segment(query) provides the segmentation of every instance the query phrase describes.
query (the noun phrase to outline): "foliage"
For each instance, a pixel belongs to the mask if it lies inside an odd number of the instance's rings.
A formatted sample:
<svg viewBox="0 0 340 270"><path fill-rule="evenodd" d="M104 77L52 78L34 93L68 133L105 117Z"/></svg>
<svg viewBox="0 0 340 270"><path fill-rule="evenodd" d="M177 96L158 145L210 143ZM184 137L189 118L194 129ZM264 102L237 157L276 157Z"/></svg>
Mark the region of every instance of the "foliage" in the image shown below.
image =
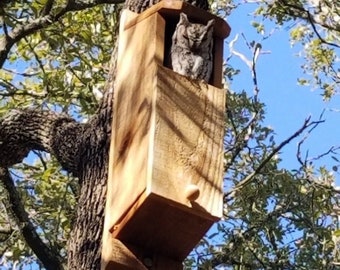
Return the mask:
<svg viewBox="0 0 340 270"><path fill-rule="evenodd" d="M252 24L260 34L269 35L272 29L266 29L268 20L274 22L277 27L282 26L290 29L290 42L292 46L296 46L301 50L298 56L305 60L301 67L305 75L298 79L298 83L302 85L309 86L314 89L319 89L323 91L323 97L326 101L334 95L339 94L340 89L339 87L340 77L339 72L340 30L340 6L338 1L326 0L277 0L273 1L255 0L236 1L224 0L211 1L212 8L214 12L224 16L228 15L236 8L242 8L245 4L252 5L256 5L253 12L254 18Z"/></svg>
<svg viewBox="0 0 340 270"><path fill-rule="evenodd" d="M334 174L323 167L317 167L313 159L302 159L298 147L297 156L300 167L295 170L289 170L281 167L280 151L290 140L280 143L276 142L274 129L263 125L263 120L266 116L265 105L259 101L255 55L261 48L259 43L252 43L248 46L252 50L253 60L248 62L255 85L248 85L256 93L250 97L247 91L228 91L225 146L225 218L201 242L185 262L186 268L210 269L214 268L235 269L332 269L340 262L339 246L340 232L338 221L339 195L334 183ZM65 14L58 21L30 34L16 43L0 73L0 116L14 108L37 107L66 113L83 122L96 110L108 69L107 65L117 37L117 23L120 5L102 5ZM328 99L339 92L339 5L336 1L279 0L275 1L239 1L217 0L211 2L212 10L224 16L246 4L252 6L255 19L252 23L260 35L268 36L267 21L271 20L278 29L290 28L291 44L301 49L302 66L305 76L298 80L300 84L323 90L324 99ZM66 260L67 253L65 247L70 231L78 191L77 181L61 169L55 160L46 153L34 152L24 162L13 168L11 172L31 219L42 238ZM21 236L15 222L15 218L9 210L6 192L0 184L0 242L1 266L13 269L39 263ZM29 1L7 1L0 3L0 39L5 36L6 31L39 17L49 0L33 0ZM243 71L238 67L227 64L225 70L226 88L233 89L233 78ZM319 123L319 121L305 121L304 131L311 132ZM53 13L57 14L65 1L54 1ZM243 55L235 52L230 44L230 58ZM333 154L335 164L340 164L332 147L328 154ZM338 165L334 165L333 170L337 170Z"/></svg>
<svg viewBox="0 0 340 270"><path fill-rule="evenodd" d="M189 269L335 269L339 266L339 223L338 219L339 191L336 187L334 171L337 172L337 165L333 166L333 172L327 170L324 166L316 167L320 157L337 152L337 147L331 147L329 151L315 158L301 158L301 147L306 137L299 142L296 155L297 163L301 165L295 171L281 168L279 151L289 140L279 143L275 142L275 133L270 127L262 126L262 121L265 116L265 105L258 100L259 92L256 75L256 43L246 43L253 56L253 61L234 49L237 37L229 43L230 54L228 61L235 56L241 59L251 69L254 83L254 96L248 96L246 92L228 92L226 127L226 142L225 208L224 219L201 242L188 258L185 265ZM273 29L266 28L272 26L267 19L275 21L275 31L289 27L292 45L300 47L302 52L298 55L306 61L301 67L306 76L297 80L300 84L323 90L323 99L329 99L339 92L339 61L337 53L339 49L339 5L333 2L323 1L241 1L234 1L224 8L226 1L216 1L214 6L219 14L228 14L245 2L251 5L256 4L253 14L255 19L252 24L263 39L269 38ZM226 74L228 89L233 88L233 77L243 71L227 65ZM313 123L306 119L311 125L306 130L307 135L323 121L318 120ZM333 156L334 161L338 165L338 159ZM269 155L273 156L268 160Z"/></svg>
<svg viewBox="0 0 340 270"><path fill-rule="evenodd" d="M34 107L66 113L84 122L96 110L108 71L108 63L116 40L117 32L117 22L120 6L104 5L81 11L69 13L56 23L34 33L19 41L9 55L4 67L0 72L0 116L14 108ZM78 188L78 181L63 171L58 163L50 155L40 152L36 152L29 155L25 162L16 166L11 172L29 215L41 237L66 260L67 253L65 248L75 210ZM6 193L1 187L0 244L1 259L0 264L8 269L14 269L35 263L40 264L21 236L15 223L14 217L8 209L8 203ZM46 1L32 1L32 5L23 1L12 1L5 9L5 15L1 16L9 28L19 24L24 25L30 17L39 17L38 12ZM0 28L0 38L4 36L5 28Z"/></svg>
<svg viewBox="0 0 340 270"><path fill-rule="evenodd" d="M338 218L339 194L334 188L335 180L334 174L323 167L315 168L312 161L308 161L297 170L290 171L280 168L280 160L279 155L275 155L259 172L255 174L250 182L237 190L238 185L246 179L277 146L273 138L274 134L272 129L258 124L246 146L233 161L228 163L225 179L226 186L224 219L205 237L187 260L188 269L196 268L201 269L328 269L334 269L335 265L339 260L339 256L334 239L338 229ZM245 93L233 94L228 95L228 103L232 111L241 113L242 117L228 118L241 122L227 124L227 127L233 126L242 127L248 122L252 114L246 108L245 104L251 104L250 100ZM233 159L232 151L237 147L235 130L227 128L227 137L226 160ZM315 122L316 126L321 122Z"/></svg>
<svg viewBox="0 0 340 270"><path fill-rule="evenodd" d="M12 172L16 180L17 186L30 218L33 222L45 241L63 257L66 258L66 252L65 247L75 209L74 208L76 196L76 183L75 179L61 171L59 166L55 160L50 158L43 154L39 154L39 159L35 160L32 164L23 163L17 166ZM2 207L6 215L2 216L1 224L9 233L1 245L2 265L10 269L34 262L36 258L18 232L18 229L14 221L14 217L8 209L6 192L2 192Z"/></svg>
<svg viewBox="0 0 340 270"><path fill-rule="evenodd" d="M325 0L304 0L300 1L282 0L269 2L265 1L259 1L259 6L255 13L261 17L268 18L275 21L276 24L281 25L289 23L291 26L290 37L291 35L291 44L301 47L300 56L304 58L305 62L302 66L305 76L299 79L298 82L303 85L309 85L314 88L323 90L323 96L325 100L340 92L339 85L340 80L339 67L339 59L338 55L340 50L340 6L337 1ZM258 28L262 27L262 24L257 24Z"/></svg>

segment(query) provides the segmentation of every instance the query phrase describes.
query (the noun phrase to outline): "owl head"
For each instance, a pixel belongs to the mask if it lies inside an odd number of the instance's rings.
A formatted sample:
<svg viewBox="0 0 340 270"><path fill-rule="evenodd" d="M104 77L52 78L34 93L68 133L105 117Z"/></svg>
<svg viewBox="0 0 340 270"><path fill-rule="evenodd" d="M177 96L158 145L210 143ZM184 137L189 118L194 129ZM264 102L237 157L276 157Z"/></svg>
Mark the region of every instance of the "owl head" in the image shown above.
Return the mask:
<svg viewBox="0 0 340 270"><path fill-rule="evenodd" d="M213 27L215 22L214 19L208 21L207 25L189 22L186 13L180 13L180 19L175 32L177 32L177 39L181 40L181 42L185 43L188 47L194 51L199 49L205 46L209 46L212 40L213 32Z"/></svg>

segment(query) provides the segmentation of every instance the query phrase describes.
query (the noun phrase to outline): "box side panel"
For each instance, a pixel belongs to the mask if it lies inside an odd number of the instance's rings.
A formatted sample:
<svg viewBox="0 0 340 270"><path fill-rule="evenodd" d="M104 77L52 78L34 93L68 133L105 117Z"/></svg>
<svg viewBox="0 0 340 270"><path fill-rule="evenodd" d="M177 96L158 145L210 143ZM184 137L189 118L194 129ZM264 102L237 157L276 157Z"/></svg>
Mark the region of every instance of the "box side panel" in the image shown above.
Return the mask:
<svg viewBox="0 0 340 270"><path fill-rule="evenodd" d="M115 232L115 237L125 243L138 247L150 256L155 256L160 255L180 261L184 260L186 257L209 229L214 222L201 216L189 211L184 211L182 206L175 202L169 203L170 201L154 194L149 194L140 206L138 206L128 221Z"/></svg>
<svg viewBox="0 0 340 270"><path fill-rule="evenodd" d="M164 21L157 13L155 15L128 29L120 32L119 43L118 64L114 98L114 105L109 172L107 199L105 214L104 234L113 227L146 188L149 167L150 137L152 133L151 126L154 105L152 105L155 88L156 63L158 58L163 57L162 47L163 49L162 37L156 34L158 30L164 28ZM162 48L158 48L161 44Z"/></svg>

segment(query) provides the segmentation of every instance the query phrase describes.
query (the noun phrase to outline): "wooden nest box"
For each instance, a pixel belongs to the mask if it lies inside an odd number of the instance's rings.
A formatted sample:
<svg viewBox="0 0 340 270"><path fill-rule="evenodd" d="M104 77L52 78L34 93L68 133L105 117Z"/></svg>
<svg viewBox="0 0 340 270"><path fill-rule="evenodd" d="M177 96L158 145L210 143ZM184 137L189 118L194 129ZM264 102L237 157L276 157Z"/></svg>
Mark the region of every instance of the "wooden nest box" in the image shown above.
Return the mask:
<svg viewBox="0 0 340 270"><path fill-rule="evenodd" d="M106 209L103 242L102 269L144 269L125 262L113 262L118 255L112 255L112 239L117 240L130 250L139 260L147 255L150 261L156 258L165 258L180 263L190 252L215 221L222 217L223 199L222 185L223 179L223 151L225 92L221 87L222 77L223 40L229 34L230 28L223 20L207 12L180 1L162 1L139 15L128 11L123 11L119 36L118 65L114 97L114 106ZM192 80L178 74L166 67L171 43L171 38L181 12L186 13L190 21L204 23L213 18L215 19L214 32L214 68L210 84L199 81ZM154 261L152 269L178 269L175 267L162 266L157 268Z"/></svg>

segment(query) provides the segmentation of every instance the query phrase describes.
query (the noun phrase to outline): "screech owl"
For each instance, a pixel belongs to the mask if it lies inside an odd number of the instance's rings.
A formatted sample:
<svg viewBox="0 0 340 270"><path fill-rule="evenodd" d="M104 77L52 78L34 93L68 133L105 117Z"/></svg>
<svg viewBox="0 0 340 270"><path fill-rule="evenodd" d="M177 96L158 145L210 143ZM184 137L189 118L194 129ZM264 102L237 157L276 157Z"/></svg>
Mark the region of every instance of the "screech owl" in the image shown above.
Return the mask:
<svg viewBox="0 0 340 270"><path fill-rule="evenodd" d="M195 79L203 80L208 83L212 74L213 64L212 47L213 49L213 30L214 20L210 20L206 25L189 22L186 14L180 12L180 19L172 37L172 44L170 53L172 69L179 74Z"/></svg>

